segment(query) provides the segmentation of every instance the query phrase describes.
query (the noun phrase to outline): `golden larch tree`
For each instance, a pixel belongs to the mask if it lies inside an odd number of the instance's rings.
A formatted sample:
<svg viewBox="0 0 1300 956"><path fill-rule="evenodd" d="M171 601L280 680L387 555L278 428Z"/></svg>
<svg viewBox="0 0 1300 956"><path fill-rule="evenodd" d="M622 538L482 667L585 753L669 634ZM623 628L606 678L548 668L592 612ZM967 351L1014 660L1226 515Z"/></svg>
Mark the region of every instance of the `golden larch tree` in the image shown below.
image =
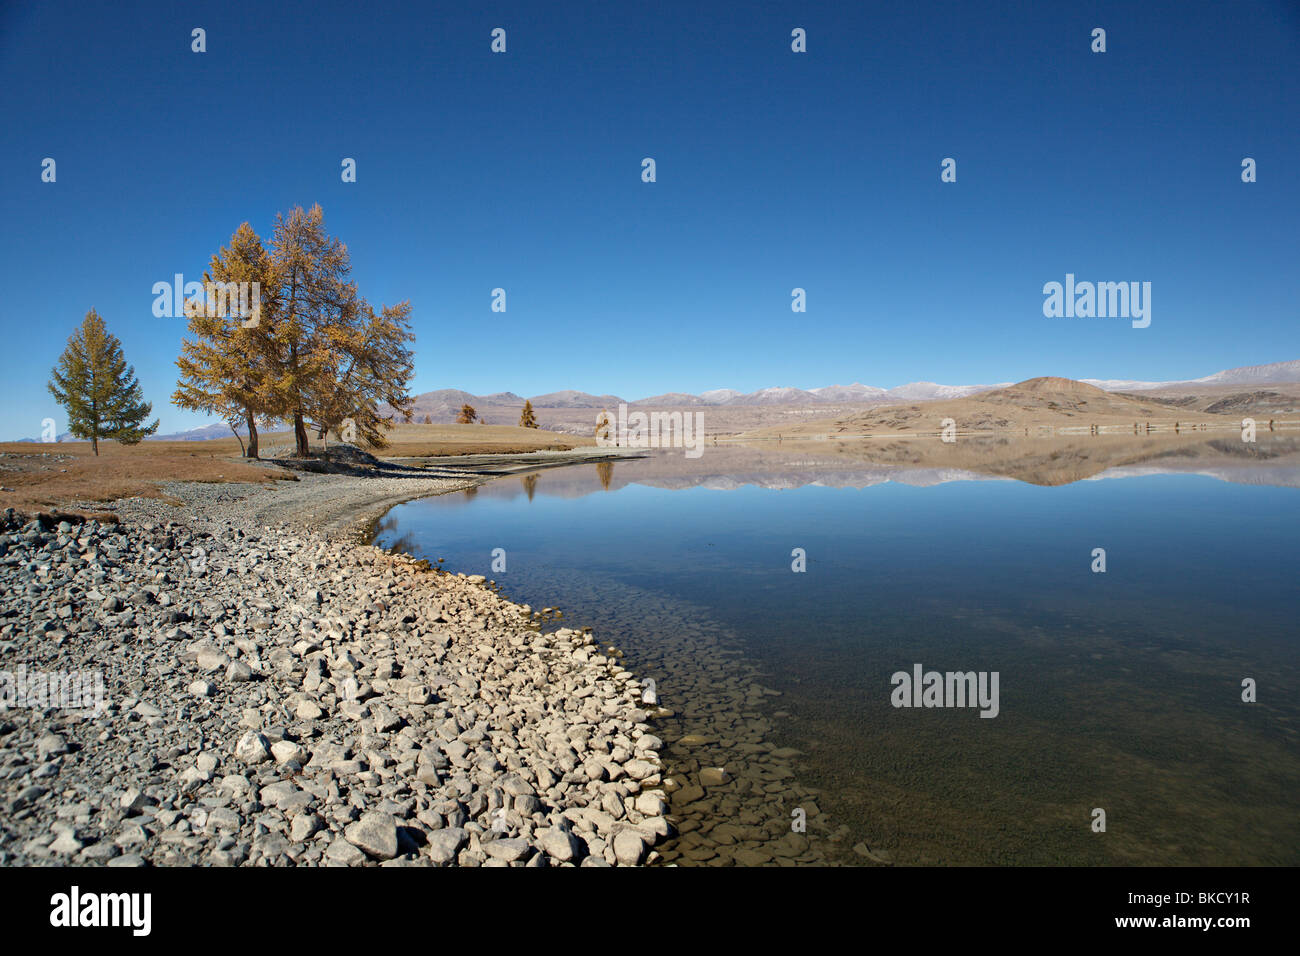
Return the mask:
<svg viewBox="0 0 1300 956"><path fill-rule="evenodd" d="M530 400L526 400L522 410L519 422L520 427L537 429L539 426Z"/></svg>
<svg viewBox="0 0 1300 956"><path fill-rule="evenodd" d="M335 384L342 360L339 346L346 341L362 310L354 283L350 282L350 258L346 245L325 231L322 208L316 204L307 213L300 207L277 217L270 250L278 277L279 299L271 336L275 347L272 386L294 429L297 456L310 455L306 420L314 415L328 419L332 413L336 396Z"/></svg>
<svg viewBox="0 0 1300 956"><path fill-rule="evenodd" d="M359 300L359 322L337 325L329 331L329 336L339 363L330 382L325 384L311 403L312 419L322 439L331 430L342 435L344 422L352 422L351 436L344 435L346 440L362 442L372 447L385 447L388 443L386 432L392 428L397 417L406 422L411 421L414 399L406 388L414 374L414 355L406 345L415 339L409 325L411 306L408 300L393 306L385 306L377 313L363 300ZM379 412L384 405L392 412L384 416Z"/></svg>
<svg viewBox="0 0 1300 956"><path fill-rule="evenodd" d="M221 248L213 257L203 282L208 290L224 285L247 283L250 295L248 315L233 308L230 296L187 303L188 330L193 337L182 340L182 353L176 362L181 375L171 401L179 407L218 415L234 428L241 422L249 433L245 457L259 458L258 423L286 410L274 385L274 346L271 336L275 324L278 292L277 275L270 256L247 221L236 230L228 247Z"/></svg>

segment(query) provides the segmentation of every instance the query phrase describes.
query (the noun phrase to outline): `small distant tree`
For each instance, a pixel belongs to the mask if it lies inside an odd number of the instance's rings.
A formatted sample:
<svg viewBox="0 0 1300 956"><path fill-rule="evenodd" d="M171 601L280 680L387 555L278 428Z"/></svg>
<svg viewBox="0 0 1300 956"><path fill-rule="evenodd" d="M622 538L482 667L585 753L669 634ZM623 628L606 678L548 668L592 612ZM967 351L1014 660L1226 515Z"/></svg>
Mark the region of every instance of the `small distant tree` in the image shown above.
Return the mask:
<svg viewBox="0 0 1300 956"><path fill-rule="evenodd" d="M423 420L423 424L432 425L433 423L431 416L432 415L426 414Z"/></svg>
<svg viewBox="0 0 1300 956"><path fill-rule="evenodd" d="M457 424L472 424L479 418L476 411L470 404L463 404L457 419Z"/></svg>
<svg viewBox="0 0 1300 956"><path fill-rule="evenodd" d="M519 425L520 427L537 429L539 427L530 401L526 400L520 416Z"/></svg>
<svg viewBox="0 0 1300 956"><path fill-rule="evenodd" d="M611 419L608 410L602 410L597 422L594 432L594 436L599 440L608 439L611 433Z"/></svg>
<svg viewBox="0 0 1300 956"><path fill-rule="evenodd" d="M132 446L158 430L159 422L156 418L150 426L143 424L153 409L151 404L143 401L142 391L133 368L126 364L119 339L108 332L101 317L93 309L87 313L80 328L71 336L47 387L56 400L67 412L69 420L68 429L74 436L92 441L94 452L98 456L98 439L102 437Z"/></svg>

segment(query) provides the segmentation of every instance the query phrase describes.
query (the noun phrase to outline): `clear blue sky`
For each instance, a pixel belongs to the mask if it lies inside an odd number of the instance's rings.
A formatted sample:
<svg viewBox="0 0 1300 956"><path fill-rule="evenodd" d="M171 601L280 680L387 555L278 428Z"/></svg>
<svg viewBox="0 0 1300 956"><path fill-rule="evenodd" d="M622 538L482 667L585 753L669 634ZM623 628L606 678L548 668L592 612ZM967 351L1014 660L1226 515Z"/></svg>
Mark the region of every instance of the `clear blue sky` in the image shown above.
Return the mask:
<svg viewBox="0 0 1300 956"><path fill-rule="evenodd" d="M120 337L167 432L203 423L169 404L184 321L152 316L153 282L199 278L211 255L245 219L266 237L278 210L321 202L330 231L349 245L359 290L373 303L413 301L419 391L442 387L534 394L567 387L634 398L664 391L862 382L887 387L921 378L960 385L1050 375L1167 380L1300 357L1300 6L1294 2L988 3L600 3L493 3L467 13L431 3L8 3L0 7L1 321L8 358L0 391L0 437L37 436L43 416L64 419L43 386L68 334L92 306ZM1045 319L1041 286L1070 272L1085 280L1152 282L1152 326L1134 330L1125 319ZM507 29L507 54L489 52L492 28ZM808 53L790 52L792 28L807 29ZM490 312L492 288L507 289L508 313ZM807 289L808 313L790 312L793 287ZM957 183L940 183L942 158L957 159ZM342 158L357 159L358 182L340 182ZM1242 184L1239 164L1255 157L1259 182ZM1092 54L1090 31L1106 28L1108 52ZM191 53L190 30L207 30L207 53ZM41 183L42 158L57 160L57 183ZM656 159L658 182L641 183L641 161Z"/></svg>

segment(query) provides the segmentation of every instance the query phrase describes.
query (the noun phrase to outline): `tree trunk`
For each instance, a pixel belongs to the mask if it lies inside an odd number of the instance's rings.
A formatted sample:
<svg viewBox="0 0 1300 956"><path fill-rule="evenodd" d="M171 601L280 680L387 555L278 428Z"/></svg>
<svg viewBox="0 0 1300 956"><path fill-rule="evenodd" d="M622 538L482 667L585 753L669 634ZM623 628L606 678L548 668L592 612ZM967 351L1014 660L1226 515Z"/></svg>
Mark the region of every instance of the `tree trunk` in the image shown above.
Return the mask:
<svg viewBox="0 0 1300 956"><path fill-rule="evenodd" d="M239 436L233 422L228 421L227 424L228 424L240 445L241 449L241 457L246 457L245 445L241 436Z"/></svg>
<svg viewBox="0 0 1300 956"><path fill-rule="evenodd" d="M98 451L97 434L92 433L92 446L96 457L99 455Z"/></svg>
<svg viewBox="0 0 1300 956"><path fill-rule="evenodd" d="M294 426L297 452L297 456L301 458L307 458L310 453L308 436L304 420L303 414L300 410L294 412Z"/></svg>
<svg viewBox="0 0 1300 956"><path fill-rule="evenodd" d="M249 459L259 459L259 442L256 424L256 418L251 408L245 408L246 424L248 430L248 443L246 455Z"/></svg>

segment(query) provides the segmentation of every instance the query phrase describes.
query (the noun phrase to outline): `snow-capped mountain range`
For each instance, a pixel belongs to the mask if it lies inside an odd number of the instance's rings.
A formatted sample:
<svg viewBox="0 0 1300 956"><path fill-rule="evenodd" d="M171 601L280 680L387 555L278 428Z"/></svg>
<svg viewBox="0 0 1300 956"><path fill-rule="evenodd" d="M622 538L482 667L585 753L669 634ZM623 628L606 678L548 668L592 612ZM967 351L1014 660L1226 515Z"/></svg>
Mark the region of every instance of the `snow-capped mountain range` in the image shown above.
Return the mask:
<svg viewBox="0 0 1300 956"><path fill-rule="evenodd" d="M652 407L806 405L866 402L912 402L960 398L1014 384L1010 382L973 385L949 385L920 381L887 389L858 383L803 389L792 387L767 387L746 394L731 388L712 389L698 394L667 393L626 403L633 406ZM1107 391L1143 391L1182 386L1253 386L1300 383L1300 359L1262 365L1233 368L1195 379L1164 382L1086 379L1080 380ZM454 389L443 389L418 395L415 404L415 421L422 421L427 413L437 420L452 420L463 404L473 404L477 409L522 407L526 398L509 391L480 396ZM572 389L535 396L529 399L536 408L613 408L626 400L614 395L594 395ZM154 436L155 440L199 440L229 436L231 432L226 424L214 423L178 433ZM60 435L58 441L71 440L71 435Z"/></svg>
<svg viewBox="0 0 1300 956"><path fill-rule="evenodd" d="M1175 386L1208 385L1254 385L1300 383L1300 359L1255 366L1239 367L1222 371L1197 379L1168 382L1152 382L1142 381L1081 379L1085 382L1108 391L1122 391L1147 390Z"/></svg>
<svg viewBox="0 0 1300 956"><path fill-rule="evenodd" d="M833 385L805 390L793 387L768 387L749 393L727 388L709 390L696 395L677 393L656 396L629 403L635 405L747 405L835 403L885 400L922 401L959 398L1015 384L1011 382L969 385L945 385L923 380L887 389L863 384ZM1255 366L1237 367L1195 379L1159 382L1136 380L1117 380L1081 379L1086 383L1110 391L1138 391L1180 386L1211 385L1254 385L1300 383L1300 359ZM609 401L610 396L601 396L598 404ZM565 393L571 397L582 393Z"/></svg>

